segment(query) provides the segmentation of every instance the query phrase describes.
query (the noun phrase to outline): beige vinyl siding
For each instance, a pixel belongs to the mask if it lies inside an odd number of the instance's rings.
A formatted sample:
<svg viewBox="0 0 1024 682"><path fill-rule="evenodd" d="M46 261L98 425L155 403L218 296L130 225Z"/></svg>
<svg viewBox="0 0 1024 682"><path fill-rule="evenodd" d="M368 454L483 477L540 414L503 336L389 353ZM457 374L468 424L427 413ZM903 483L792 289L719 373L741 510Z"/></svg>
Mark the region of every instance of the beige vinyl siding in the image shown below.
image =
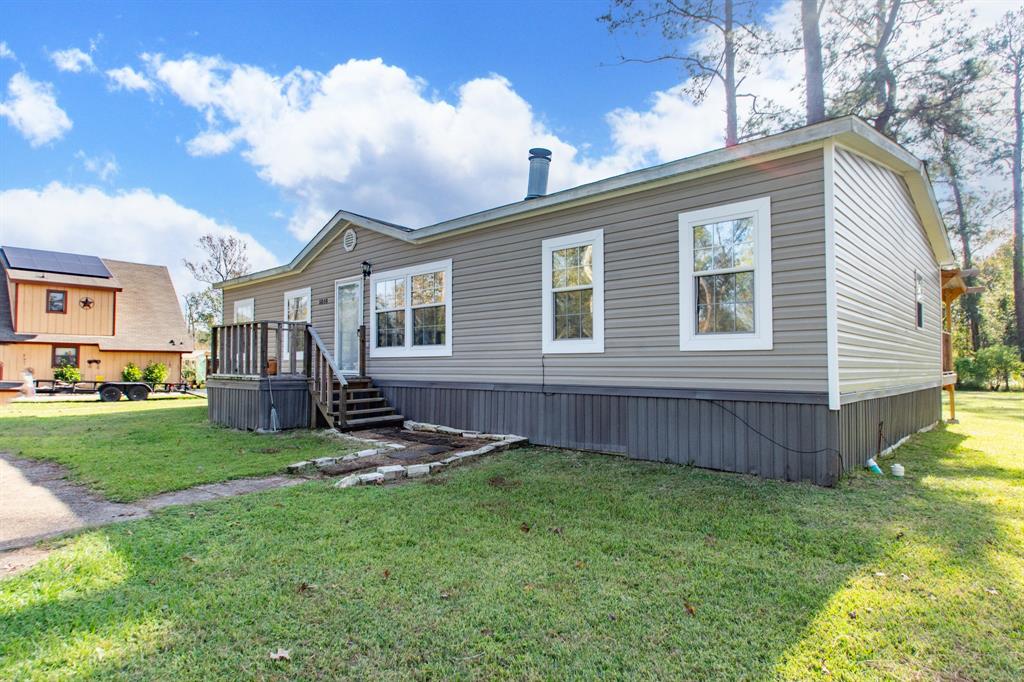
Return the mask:
<svg viewBox="0 0 1024 682"><path fill-rule="evenodd" d="M39 284L20 282L17 287L16 333L40 333L91 336L112 336L114 332L115 291L110 290L85 288L59 284ZM66 313L47 313L46 308L47 290L66 291ZM78 304L86 297L93 301L93 306L87 310Z"/></svg>
<svg viewBox="0 0 1024 682"><path fill-rule="evenodd" d="M453 353L451 357L369 358L368 373L378 379L480 382L754 390L827 391L825 324L823 152L813 151L719 174L414 245L358 228L358 246L347 254L336 238L299 274L225 290L225 310L231 310L235 300L254 297L256 319L282 319L284 291L310 285L312 292L312 322L328 345L334 344L334 280L360 275L360 262L368 259L376 272L451 258L453 262ZM680 352L679 347L678 213L769 195L772 201L774 348L770 351L714 352ZM598 229L603 229L605 242L605 353L542 356L541 350L541 241L546 238ZM369 295L366 291L365 321L369 325Z"/></svg>
<svg viewBox="0 0 1024 682"><path fill-rule="evenodd" d="M892 171L853 152L838 147L835 154L835 187L834 196L838 361L840 394L847 394L939 382L941 372L940 337L941 314L939 269L903 179ZM915 270L922 274L925 299L923 329L916 326Z"/></svg>

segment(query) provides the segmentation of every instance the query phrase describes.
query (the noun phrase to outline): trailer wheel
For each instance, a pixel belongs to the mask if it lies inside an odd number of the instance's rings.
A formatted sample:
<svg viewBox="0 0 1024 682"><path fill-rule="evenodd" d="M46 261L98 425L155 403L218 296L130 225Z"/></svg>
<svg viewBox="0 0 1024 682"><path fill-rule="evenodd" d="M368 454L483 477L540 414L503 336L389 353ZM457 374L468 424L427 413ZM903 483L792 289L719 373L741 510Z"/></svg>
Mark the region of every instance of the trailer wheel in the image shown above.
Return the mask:
<svg viewBox="0 0 1024 682"><path fill-rule="evenodd" d="M103 387L100 391L100 400L103 402L116 402L120 400L122 396L122 392L118 387L109 385Z"/></svg>
<svg viewBox="0 0 1024 682"><path fill-rule="evenodd" d="M140 401L148 399L149 390L143 386L132 386L127 389L127 396L130 401Z"/></svg>

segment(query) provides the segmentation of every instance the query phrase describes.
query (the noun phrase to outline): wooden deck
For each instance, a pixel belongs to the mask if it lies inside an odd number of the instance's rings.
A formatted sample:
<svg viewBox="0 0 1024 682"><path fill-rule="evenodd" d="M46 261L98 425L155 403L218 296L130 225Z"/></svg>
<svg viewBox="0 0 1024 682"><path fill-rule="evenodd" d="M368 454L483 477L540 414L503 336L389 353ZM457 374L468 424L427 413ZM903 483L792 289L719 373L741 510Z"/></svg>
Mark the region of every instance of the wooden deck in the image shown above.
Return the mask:
<svg viewBox="0 0 1024 682"><path fill-rule="evenodd" d="M329 427L351 429L394 425L405 420L389 404L364 371L358 376L347 376L340 371L314 328L305 322L259 321L214 327L211 343L211 372L207 382L210 421L235 428L266 431L271 428L271 410L277 411L277 427L283 429ZM365 330L360 328L360 368L365 371Z"/></svg>

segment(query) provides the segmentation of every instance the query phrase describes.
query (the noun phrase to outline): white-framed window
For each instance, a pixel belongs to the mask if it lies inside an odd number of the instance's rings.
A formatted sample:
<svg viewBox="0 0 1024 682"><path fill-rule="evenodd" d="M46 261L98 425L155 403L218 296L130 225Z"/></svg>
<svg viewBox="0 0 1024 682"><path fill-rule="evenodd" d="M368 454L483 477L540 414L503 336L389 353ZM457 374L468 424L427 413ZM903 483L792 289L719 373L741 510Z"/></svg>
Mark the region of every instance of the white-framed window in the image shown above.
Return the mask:
<svg viewBox="0 0 1024 682"><path fill-rule="evenodd" d="M687 351L771 350L772 345L771 205L769 196L756 199L679 214L680 289L680 350Z"/></svg>
<svg viewBox="0 0 1024 682"><path fill-rule="evenodd" d="M370 344L370 357L431 356L450 356L452 352L452 261L449 259L390 271L372 274L370 280L371 315Z"/></svg>
<svg viewBox="0 0 1024 682"><path fill-rule="evenodd" d="M542 350L544 354L567 353L604 353L604 281L603 230L597 230L543 240L542 245Z"/></svg>
<svg viewBox="0 0 1024 682"><path fill-rule="evenodd" d="M309 323L311 320L311 291L309 287L288 291L284 293L284 321L303 322Z"/></svg>
<svg viewBox="0 0 1024 682"><path fill-rule="evenodd" d="M233 305L233 323L251 322L255 320L255 305L254 298L236 300Z"/></svg>

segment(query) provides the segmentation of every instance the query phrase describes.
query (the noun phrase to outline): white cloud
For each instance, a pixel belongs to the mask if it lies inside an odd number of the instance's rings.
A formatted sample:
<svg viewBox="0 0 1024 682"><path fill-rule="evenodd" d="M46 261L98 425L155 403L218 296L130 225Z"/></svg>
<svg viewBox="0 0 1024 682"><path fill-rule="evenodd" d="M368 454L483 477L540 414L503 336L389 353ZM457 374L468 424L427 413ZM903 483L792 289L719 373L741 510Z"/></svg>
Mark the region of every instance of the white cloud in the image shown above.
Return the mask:
<svg viewBox="0 0 1024 682"><path fill-rule="evenodd" d="M254 66L230 64L217 57L191 56L176 61L150 56L148 64L161 84L203 115L206 129L186 143L190 155L210 156L238 149L266 181L289 192L300 203L288 227L300 238L308 238L339 206L416 226L519 199L525 193L528 147L550 146L556 160L551 169L551 190L585 182L608 170L580 157L576 149L546 128L505 78L492 75L463 84L451 102L431 96L425 82L379 60L351 60L323 74L299 68L279 77Z"/></svg>
<svg viewBox="0 0 1024 682"><path fill-rule="evenodd" d="M81 161L84 168L89 172L95 174L102 182L107 182L117 175L120 169L116 159L113 154L107 154L103 156L89 157L83 150L79 150L74 156Z"/></svg>
<svg viewBox="0 0 1024 682"><path fill-rule="evenodd" d="M554 151L549 190L554 191L654 163L660 163L722 146L724 139L724 96L716 86L699 106L686 96L685 83L652 93L647 107L615 109L606 116L613 148L605 156L593 156L553 132L503 76L492 74L463 83L449 96L439 95L422 79L379 59L352 59L321 73L299 67L283 74L202 54L172 60L158 54L143 54L147 76L201 114L201 131L184 144L189 154L201 157L237 152L255 168L260 177L297 201L288 229L298 238L307 239L339 207L409 225L417 226L519 200L525 192L528 147L545 145ZM743 89L756 93L762 106L766 99L801 112L803 65L799 52L767 60L758 74L749 74ZM799 1L785 0L768 19L776 29L789 35L799 26ZM751 101L741 100L741 122L751 113Z"/></svg>
<svg viewBox="0 0 1024 682"><path fill-rule="evenodd" d="M83 69L89 71L96 70L91 55L78 48L68 48L68 49L51 52L50 57L57 69L64 72L80 73Z"/></svg>
<svg viewBox="0 0 1024 682"><path fill-rule="evenodd" d="M72 128L72 121L58 105L53 90L52 84L34 81L23 72L13 75L8 84L8 99L0 102L0 114L26 138L34 148L60 138Z"/></svg>
<svg viewBox="0 0 1024 682"><path fill-rule="evenodd" d="M76 251L110 258L168 266L179 294L201 288L182 265L182 258L199 259L203 256L195 246L196 239L207 233L236 235L247 242L249 259L255 270L271 267L278 262L255 238L192 209L182 206L169 196L142 189L111 193L95 187L73 187L53 182L42 189L11 189L0 192L0 243L35 248Z"/></svg>
<svg viewBox="0 0 1024 682"><path fill-rule="evenodd" d="M5 41L0 41L0 59L16 59L16 56L13 50L11 50Z"/></svg>
<svg viewBox="0 0 1024 682"><path fill-rule="evenodd" d="M107 70L106 74L109 80L109 87L113 90L140 90L150 93L154 90L154 84L145 75L128 66L125 66L120 68Z"/></svg>

